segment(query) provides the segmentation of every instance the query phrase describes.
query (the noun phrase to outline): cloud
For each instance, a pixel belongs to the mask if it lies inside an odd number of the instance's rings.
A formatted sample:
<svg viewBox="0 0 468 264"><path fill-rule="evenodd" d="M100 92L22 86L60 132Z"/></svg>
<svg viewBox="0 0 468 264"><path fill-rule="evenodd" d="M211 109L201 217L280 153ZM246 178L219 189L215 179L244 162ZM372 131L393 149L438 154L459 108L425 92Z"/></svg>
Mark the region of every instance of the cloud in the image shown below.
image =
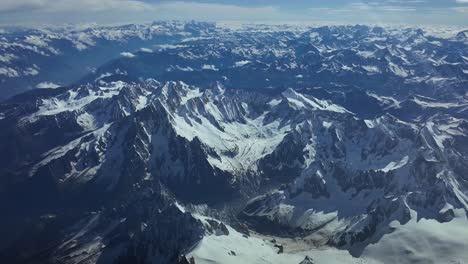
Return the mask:
<svg viewBox="0 0 468 264"><path fill-rule="evenodd" d="M46 1L42 0L2 0L2 2L0 6L0 12L15 11L26 10L30 10L38 8L43 7Z"/></svg>
<svg viewBox="0 0 468 264"><path fill-rule="evenodd" d="M468 7L453 7L452 9L457 12L460 13L468 13Z"/></svg>
<svg viewBox="0 0 468 264"><path fill-rule="evenodd" d="M323 7L317 7L309 8L310 11L320 11L332 13L341 12L365 12L369 13L369 12L373 13L384 12L410 12L417 11L416 7L404 5L394 5L388 4L381 2L356 2L340 7L333 8ZM393 0L392 3L403 2L398 0ZM421 0L414 0L419 1Z"/></svg>
<svg viewBox="0 0 468 264"><path fill-rule="evenodd" d="M23 12L27 12L35 10L38 10L46 12L65 12L69 11L82 12L93 12L110 10L123 9L140 11L151 8L151 4L146 3L142 1L136 0L79 0L78 1L72 0L2 0L2 4L0 6L0 11L5 12L10 11Z"/></svg>
<svg viewBox="0 0 468 264"><path fill-rule="evenodd" d="M468 0L352 0L348 1L340 0L321 1L317 0L293 0L289 2L274 0L242 0L236 1L230 0L79 0L0 0L0 24L20 24L27 25L73 23L95 23L102 24L147 22L157 20L186 20L221 21L233 20L240 21L260 21L264 22L273 21L320 21L356 23L376 22L389 23L403 21L407 23L414 21L418 23L433 23L435 13L439 14L437 21L445 20L449 23L464 25L468 22L464 16L466 9L463 4L467 4Z"/></svg>
<svg viewBox="0 0 468 264"><path fill-rule="evenodd" d="M406 5L394 5L388 4L381 2L358 2L356 3L349 4L352 9L354 9L371 11L390 12L410 12L418 10L415 7ZM409 3L408 1L405 2ZM398 2L401 3L401 1Z"/></svg>
<svg viewBox="0 0 468 264"><path fill-rule="evenodd" d="M207 3L194 2L174 1L169 2L164 2L155 5L160 15L170 18L179 18L184 17L190 19L217 20L274 20L283 17L278 7L270 6L242 6L229 4Z"/></svg>
<svg viewBox="0 0 468 264"><path fill-rule="evenodd" d="M435 4L434 0L427 0L425 3L420 0L412 0L408 1L400 0L373 0L369 1L361 0L356 1L342 5L338 5L332 8L326 5L317 6L307 9L310 17L313 17L321 21L334 22L350 24L354 24L358 23L363 24L415 24L420 25L424 24L429 25L456 25L458 26L467 25L466 14L468 11L464 6L456 5L455 0L449 6L445 1L443 6L439 5L443 2L438 2Z"/></svg>
<svg viewBox="0 0 468 264"><path fill-rule="evenodd" d="M428 1L424 0L388 0L389 3L406 4L416 4L425 3Z"/></svg>
<svg viewBox="0 0 468 264"><path fill-rule="evenodd" d="M87 23L91 22L104 23L146 22L156 20L172 19L187 20L191 19L204 20L240 20L251 21L285 19L284 14L281 13L278 7L270 6L243 6L232 4L206 3L202 2L182 1L167 1L149 2L141 0L38 0L0 0L2 3L0 6L0 14L5 14L0 17L0 23L17 22L24 24L26 21L35 23L61 23L65 22L76 23ZM10 17L9 22L5 15L6 13Z"/></svg>

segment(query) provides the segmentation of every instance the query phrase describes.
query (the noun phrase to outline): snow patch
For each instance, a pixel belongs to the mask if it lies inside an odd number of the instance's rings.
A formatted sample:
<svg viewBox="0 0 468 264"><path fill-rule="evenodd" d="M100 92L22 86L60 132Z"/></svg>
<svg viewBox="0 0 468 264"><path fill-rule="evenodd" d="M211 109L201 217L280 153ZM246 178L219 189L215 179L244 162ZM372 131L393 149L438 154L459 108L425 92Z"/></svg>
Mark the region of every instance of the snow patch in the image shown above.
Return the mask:
<svg viewBox="0 0 468 264"><path fill-rule="evenodd" d="M209 70L218 71L219 69L214 65L210 65L204 64L202 67L203 70Z"/></svg>
<svg viewBox="0 0 468 264"><path fill-rule="evenodd" d="M409 156L404 156L403 159L397 162L391 161L388 165L381 169L381 171L386 172L387 172L398 169L402 167L408 163Z"/></svg>
<svg viewBox="0 0 468 264"><path fill-rule="evenodd" d="M121 56L129 58L134 58L137 56L132 53L128 52L123 52L119 54L121 55Z"/></svg>
<svg viewBox="0 0 468 264"><path fill-rule="evenodd" d="M252 63L248 60L241 60L243 61L239 61L235 62L235 67L241 67L250 63Z"/></svg>
<svg viewBox="0 0 468 264"><path fill-rule="evenodd" d="M154 51L152 49L146 48L141 48L140 51L146 53L151 53Z"/></svg>
<svg viewBox="0 0 468 264"><path fill-rule="evenodd" d="M53 89L61 87L61 86L52 82L41 82L36 85L36 88L43 89Z"/></svg>
<svg viewBox="0 0 468 264"><path fill-rule="evenodd" d="M422 219L417 220L416 212L412 210L412 219L407 224L403 225L396 221L391 223L391 227L396 230L391 233L386 235L376 244L369 245L364 251L362 257L385 263L399 263L403 264L416 263L468 263L468 242L466 238L468 237L467 219L464 210L454 210L456 215L455 219L447 223L440 223L435 220Z"/></svg>

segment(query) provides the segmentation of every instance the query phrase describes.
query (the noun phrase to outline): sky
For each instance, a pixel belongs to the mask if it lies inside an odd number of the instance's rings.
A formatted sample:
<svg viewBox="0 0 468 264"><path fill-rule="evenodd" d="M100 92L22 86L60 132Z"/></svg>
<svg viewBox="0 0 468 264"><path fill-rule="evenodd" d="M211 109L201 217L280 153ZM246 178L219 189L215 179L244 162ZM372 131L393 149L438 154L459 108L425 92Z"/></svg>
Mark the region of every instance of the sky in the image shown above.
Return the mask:
<svg viewBox="0 0 468 264"><path fill-rule="evenodd" d="M319 22L363 24L369 23L376 24L397 24L454 25L468 27L468 0L311 0L187 0L183 1L141 0L0 0L0 25L25 25L79 23L113 24L120 23L147 22L158 20L187 20L220 21L271 22Z"/></svg>

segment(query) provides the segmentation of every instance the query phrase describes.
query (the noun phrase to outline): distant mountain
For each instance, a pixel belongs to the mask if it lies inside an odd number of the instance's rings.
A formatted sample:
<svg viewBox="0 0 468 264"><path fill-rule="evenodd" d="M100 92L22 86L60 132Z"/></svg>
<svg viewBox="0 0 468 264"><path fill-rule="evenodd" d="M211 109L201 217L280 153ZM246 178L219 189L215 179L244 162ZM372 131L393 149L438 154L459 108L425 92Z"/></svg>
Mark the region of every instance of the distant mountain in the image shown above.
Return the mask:
<svg viewBox="0 0 468 264"><path fill-rule="evenodd" d="M52 88L70 85L112 59L127 55L136 50L146 50L157 44L169 44L180 41L186 38L201 36L211 31L214 25L207 23L156 22L149 24L133 24L121 26L107 27L96 26L83 28L71 26L52 28L31 29L25 28L6 28L0 34L0 100L34 88Z"/></svg>
<svg viewBox="0 0 468 264"><path fill-rule="evenodd" d="M396 29L362 26L344 26L312 28L288 28L260 25L234 29L192 23L202 35L185 39L181 43L155 46L150 50L132 51L108 62L72 85L53 89L36 89L14 96L0 104L0 210L8 213L0 219L0 258L12 263L193 263L427 263L466 262L468 193L467 48L459 36L449 39L432 37L417 29Z"/></svg>

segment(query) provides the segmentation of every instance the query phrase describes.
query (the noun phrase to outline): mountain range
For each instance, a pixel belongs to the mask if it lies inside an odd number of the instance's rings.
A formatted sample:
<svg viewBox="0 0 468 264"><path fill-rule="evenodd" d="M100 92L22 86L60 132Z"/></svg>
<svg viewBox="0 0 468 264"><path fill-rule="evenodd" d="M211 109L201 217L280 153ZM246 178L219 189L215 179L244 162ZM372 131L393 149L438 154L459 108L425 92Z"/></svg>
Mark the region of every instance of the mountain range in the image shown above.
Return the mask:
<svg viewBox="0 0 468 264"><path fill-rule="evenodd" d="M239 27L197 22L155 22L150 24L106 27L43 29L4 29L0 35L0 95L0 210L6 214L0 219L0 258L10 263L420 263L467 263L468 157L468 37L465 30L451 37L438 37L421 29L408 27L348 26L295 27L286 25L243 25Z"/></svg>

